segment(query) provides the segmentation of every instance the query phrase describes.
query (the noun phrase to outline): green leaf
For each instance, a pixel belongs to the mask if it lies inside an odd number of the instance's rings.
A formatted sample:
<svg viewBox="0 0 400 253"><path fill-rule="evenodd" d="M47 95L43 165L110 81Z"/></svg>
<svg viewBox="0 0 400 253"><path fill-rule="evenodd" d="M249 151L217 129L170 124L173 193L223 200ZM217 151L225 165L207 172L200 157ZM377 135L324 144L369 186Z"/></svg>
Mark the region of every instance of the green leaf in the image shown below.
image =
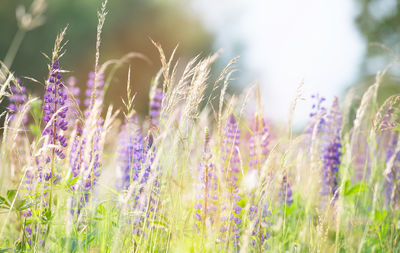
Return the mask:
<svg viewBox="0 0 400 253"><path fill-rule="evenodd" d="M42 102L42 101L38 99L39 100L34 101L31 107L31 113L33 118L35 122L39 122L42 117L43 111L41 106Z"/></svg>
<svg viewBox="0 0 400 253"><path fill-rule="evenodd" d="M106 210L104 206L102 205L104 204L100 204L100 206L99 204L96 210L96 212L97 212L102 215L105 215L106 214Z"/></svg>
<svg viewBox="0 0 400 253"><path fill-rule="evenodd" d="M21 200L17 200L16 204L15 206L16 210L21 211L25 210L29 208L35 204L31 202L30 202L25 199Z"/></svg>
<svg viewBox="0 0 400 253"><path fill-rule="evenodd" d="M0 197L0 209L2 205L3 206L9 207L10 205L6 199L7 198L5 198L1 196Z"/></svg>
<svg viewBox="0 0 400 253"><path fill-rule="evenodd" d="M152 224L159 225L164 228L167 228L167 224L166 223L159 220L149 220Z"/></svg>
<svg viewBox="0 0 400 253"><path fill-rule="evenodd" d="M41 135L41 129L39 125L35 124L30 124L29 126L29 130L37 137Z"/></svg>
<svg viewBox="0 0 400 253"><path fill-rule="evenodd" d="M375 221L380 222L384 220L386 218L387 212L386 210L381 210L383 211L376 210L374 216Z"/></svg>
<svg viewBox="0 0 400 253"><path fill-rule="evenodd" d="M0 253L4 253L9 251L12 249L10 248L1 248L0 251Z"/></svg>
<svg viewBox="0 0 400 253"><path fill-rule="evenodd" d="M44 214L45 215L41 216L42 222L45 224L51 220L52 218L52 214L51 210L47 209L45 209Z"/></svg>
<svg viewBox="0 0 400 253"><path fill-rule="evenodd" d="M95 238L95 234L96 236L97 231L95 228L90 234L89 232L83 240L82 243L84 248L88 247L88 246Z"/></svg>
<svg viewBox="0 0 400 253"><path fill-rule="evenodd" d="M364 191L367 187L367 185L365 184L360 184L356 185L352 187L346 191L345 192L345 196L350 196L357 193Z"/></svg>
<svg viewBox="0 0 400 253"><path fill-rule="evenodd" d="M16 200L16 201L14 206L16 210L20 211L24 210L22 209L26 202L26 199L22 199L24 200Z"/></svg>
<svg viewBox="0 0 400 253"><path fill-rule="evenodd" d="M17 191L15 190L8 190L7 193L7 199L11 202L13 202L15 198Z"/></svg>
<svg viewBox="0 0 400 253"><path fill-rule="evenodd" d="M344 187L343 185L344 189L344 190L345 195L347 191L348 192L351 185L350 184L350 180L349 179L344 182Z"/></svg>
<svg viewBox="0 0 400 253"><path fill-rule="evenodd" d="M29 125L29 129L38 139L41 135L41 127L40 125L42 117L43 112L42 107L42 102L41 100L37 100L33 102L33 103L30 110L34 123Z"/></svg>
<svg viewBox="0 0 400 253"><path fill-rule="evenodd" d="M72 179L68 181L67 187L68 186L70 189L79 179L79 177L76 177Z"/></svg>

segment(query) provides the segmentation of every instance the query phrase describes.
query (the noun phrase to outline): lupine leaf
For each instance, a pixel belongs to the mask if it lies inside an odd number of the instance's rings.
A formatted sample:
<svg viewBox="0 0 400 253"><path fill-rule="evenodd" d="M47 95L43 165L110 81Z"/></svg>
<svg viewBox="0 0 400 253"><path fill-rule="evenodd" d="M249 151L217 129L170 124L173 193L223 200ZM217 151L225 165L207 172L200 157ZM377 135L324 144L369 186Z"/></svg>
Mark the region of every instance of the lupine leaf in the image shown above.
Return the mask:
<svg viewBox="0 0 400 253"><path fill-rule="evenodd" d="M76 177L68 181L68 184L67 184L70 189L79 179L79 177Z"/></svg>
<svg viewBox="0 0 400 253"><path fill-rule="evenodd" d="M7 199L11 202L13 202L15 198L16 194L16 190L8 190L7 193Z"/></svg>
<svg viewBox="0 0 400 253"><path fill-rule="evenodd" d="M350 196L357 193L361 192L365 190L367 186L364 184L358 184L345 191L345 196Z"/></svg>

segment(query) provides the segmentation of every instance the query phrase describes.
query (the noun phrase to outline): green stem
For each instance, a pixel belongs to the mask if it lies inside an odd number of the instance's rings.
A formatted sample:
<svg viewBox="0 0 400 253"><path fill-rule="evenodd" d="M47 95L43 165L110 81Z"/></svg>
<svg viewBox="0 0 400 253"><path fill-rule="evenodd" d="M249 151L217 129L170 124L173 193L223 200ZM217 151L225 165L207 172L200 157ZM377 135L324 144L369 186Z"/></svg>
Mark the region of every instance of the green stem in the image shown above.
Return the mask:
<svg viewBox="0 0 400 253"><path fill-rule="evenodd" d="M51 168L50 177L51 175L50 180L50 187L49 204L49 210L51 210L52 205L52 201L53 185L53 181L54 165L54 152L55 152L53 148L52 155Z"/></svg>
<svg viewBox="0 0 400 253"><path fill-rule="evenodd" d="M13 62L21 44L23 40L26 33L26 31L21 29L18 29L18 30L14 37L10 46L4 59L4 64L9 68L11 68Z"/></svg>

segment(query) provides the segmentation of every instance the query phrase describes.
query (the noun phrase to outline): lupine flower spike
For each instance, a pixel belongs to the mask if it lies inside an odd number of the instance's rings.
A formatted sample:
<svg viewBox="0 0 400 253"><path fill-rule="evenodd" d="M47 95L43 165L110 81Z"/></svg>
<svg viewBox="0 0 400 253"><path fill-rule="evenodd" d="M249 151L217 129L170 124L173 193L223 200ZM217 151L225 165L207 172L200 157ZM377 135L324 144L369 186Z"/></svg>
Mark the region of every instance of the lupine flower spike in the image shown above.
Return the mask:
<svg viewBox="0 0 400 253"><path fill-rule="evenodd" d="M319 134L322 130L326 122L324 117L326 113L326 109L323 105L326 99L318 94L316 94L311 96L311 98L315 101L312 107L311 113L309 114L310 118L310 121L306 128L306 133L311 134L313 133L315 125L317 127L316 131L317 130Z"/></svg>
<svg viewBox="0 0 400 253"><path fill-rule="evenodd" d="M43 110L44 112L43 121L47 124L45 128L41 134L49 136L49 143L60 147L56 148L52 148L52 152L56 154L60 159L64 159L65 155L62 149L67 146L67 140L63 133L68 127L68 123L66 119L66 114L68 110L67 103L67 95L64 90L64 83L62 80L62 73L61 75L59 60L55 59L51 67L51 72L45 89L44 104Z"/></svg>
<svg viewBox="0 0 400 253"><path fill-rule="evenodd" d="M341 135L340 137L342 119L339 107L337 98L336 97L327 116L326 124L324 128L324 139L322 145L322 159L323 163L322 170L322 183L321 194L323 198L327 199L330 204L333 205L338 197L338 171L340 163L341 151Z"/></svg>
<svg viewBox="0 0 400 253"><path fill-rule="evenodd" d="M66 80L66 84L69 94L68 98L68 102L69 112L67 116L68 120L73 122L77 117L79 109L80 103L79 94L80 96L80 89L77 85L77 80L75 77L71 77Z"/></svg>
<svg viewBox="0 0 400 253"><path fill-rule="evenodd" d="M284 171L284 174L282 179L281 188L279 194L279 198L282 204L287 204L285 205L289 206L293 203L292 194L292 190L288 181L286 171Z"/></svg>
<svg viewBox="0 0 400 253"><path fill-rule="evenodd" d="M224 146L222 155L223 161L223 174L226 184L226 188L222 210L224 213L222 217L222 222L223 224L220 230L222 240L226 240L227 248L229 247L229 242L232 241L234 245L235 252L239 250L239 225L242 221L240 217L241 207L238 203L240 200L239 189L237 183L240 170L239 148L240 132L235 116L232 113L229 117L227 126L223 142Z"/></svg>
<svg viewBox="0 0 400 253"><path fill-rule="evenodd" d="M89 200L90 193L92 193L100 175L102 166L101 162L102 156L102 146L101 148L102 137L101 133L103 128L101 119L93 132L92 141L88 141L85 132L89 129L85 128L84 130L78 120L76 124L76 135L71 149L70 162L72 178L80 177L77 183L71 186L71 190L76 191L79 195L78 199L72 199L72 212L77 210L79 215L81 209ZM84 153L89 145L89 154Z"/></svg>
<svg viewBox="0 0 400 253"><path fill-rule="evenodd" d="M154 93L153 97L151 98L150 107L150 117L154 125L157 126L159 125L161 109L162 109L163 93L163 92L161 88L157 88Z"/></svg>
<svg viewBox="0 0 400 253"><path fill-rule="evenodd" d="M271 233L269 229L271 225L270 218L272 214L269 208L268 204L260 202L258 205L254 205L250 207L249 214L249 218L251 222L252 230L252 234L251 244L254 250L259 251L257 252L262 252L270 247L267 243L267 240L271 237Z"/></svg>
<svg viewBox="0 0 400 253"><path fill-rule="evenodd" d="M252 234L251 245L255 250L262 251L269 248L269 246L266 242L271 234L268 229L271 224L269 220L271 215L268 204L263 203L265 196L265 192L261 190L261 194L257 194L253 190L250 194L251 203L248 214L250 221ZM269 133L265 121L262 116L257 114L255 118L255 128L254 126L253 134L250 139L250 151L249 155L250 157L249 172L252 173L256 172L259 187L264 183L259 179L262 177L261 173L261 169L269 154L269 150L268 146L269 142Z"/></svg>
<svg viewBox="0 0 400 253"><path fill-rule="evenodd" d="M269 143L269 137L270 137L266 123L262 116L257 114L255 118L255 125L252 136L250 138L250 150L249 154L250 158L250 170L256 170L260 174L260 169L262 165L266 160L269 153L268 145Z"/></svg>
<svg viewBox="0 0 400 253"><path fill-rule="evenodd" d="M122 190L128 190L128 189L132 182L138 179L141 169L141 165L143 158L144 151L142 142L143 138L137 125L136 114L131 114L125 121L125 123L122 127L121 133L119 135L119 159L120 163L118 167L119 169L119 183L118 188Z"/></svg>
<svg viewBox="0 0 400 253"><path fill-rule="evenodd" d="M204 145L202 160L199 166L199 178L198 176L199 183L197 187L198 191L196 197L196 202L194 206L195 210L194 218L199 222L195 226L199 231L201 226L202 228L203 235L205 235L207 230L207 225L214 223L214 214L216 211L216 205L215 203L218 198L216 194L217 185L215 169L215 165L212 161L212 156L209 143L210 141L209 131L207 127L205 130Z"/></svg>
<svg viewBox="0 0 400 253"><path fill-rule="evenodd" d="M7 108L7 109L9 113L9 117L11 121L14 119L16 112L20 111L22 109L24 104L27 100L26 92L26 88L23 86L21 86L21 81L18 77L15 81L19 83L20 88L19 88L15 86L11 86L10 91L11 89L11 95L9 98L10 103ZM23 119L23 123L27 123L28 119L26 114Z"/></svg>
<svg viewBox="0 0 400 253"><path fill-rule="evenodd" d="M84 104L86 107L90 107L91 99L92 93L94 92L95 72L90 72L88 75L89 78L87 82L87 88L85 92L85 97ZM103 88L105 83L104 80L104 74L102 73L98 73L98 78L97 82L96 90L94 94L95 95L95 99L102 101L103 99L103 95L104 91Z"/></svg>
<svg viewBox="0 0 400 253"><path fill-rule="evenodd" d="M400 151L396 153L396 149L398 144L398 138L397 134L392 136L386 152L386 165L387 163L385 174L385 196L386 204L393 207L399 204L400 192Z"/></svg>

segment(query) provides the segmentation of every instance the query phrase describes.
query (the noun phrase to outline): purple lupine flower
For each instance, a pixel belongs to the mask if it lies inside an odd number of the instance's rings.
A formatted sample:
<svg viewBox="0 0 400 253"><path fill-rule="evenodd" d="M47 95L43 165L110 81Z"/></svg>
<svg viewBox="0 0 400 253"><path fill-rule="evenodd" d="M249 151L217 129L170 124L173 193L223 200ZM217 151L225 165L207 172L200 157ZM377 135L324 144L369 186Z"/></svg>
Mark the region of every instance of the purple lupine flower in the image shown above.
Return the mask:
<svg viewBox="0 0 400 253"><path fill-rule="evenodd" d="M127 190L133 181L138 180L145 157L144 156L143 137L137 125L136 114L128 118L122 128L121 132L119 136L119 151L118 149L120 163L118 168L120 173L119 185L118 188L123 190Z"/></svg>
<svg viewBox="0 0 400 253"><path fill-rule="evenodd" d="M102 148L99 143L102 141L103 121L104 120L100 119L96 128L93 138L90 145L93 145L89 156L89 160L87 164L85 164L85 170L87 175L88 175L84 181L83 186L83 190L85 191L84 198L85 202L88 202L90 193L93 191L94 187L97 183L98 179L100 176L102 165L101 161L102 155ZM86 141L84 138L83 142L86 143Z"/></svg>
<svg viewBox="0 0 400 253"><path fill-rule="evenodd" d="M159 125L160 115L162 107L163 97L163 91L161 88L157 88L154 93L150 103L150 113L149 113L152 123L156 126L158 126Z"/></svg>
<svg viewBox="0 0 400 253"><path fill-rule="evenodd" d="M23 215L25 219L25 233L28 240L28 244L31 245L31 238L33 230L32 231L32 226L31 221L32 213L30 209L29 209L25 211L24 210Z"/></svg>
<svg viewBox="0 0 400 253"><path fill-rule="evenodd" d="M138 159L136 163L138 166L132 168L133 170L133 174L137 174L132 180L138 182L138 184L133 195L133 203L130 207L137 214L133 220L133 234L139 234L141 231L144 224L151 229L153 228L153 221L157 218L158 206L158 198L160 184L158 170L152 170L154 158L154 152L155 148L153 144L153 138L150 133L144 140L141 135L135 141L134 149L137 157L133 159ZM148 223L145 223L146 219ZM139 153L141 153L139 158Z"/></svg>
<svg viewBox="0 0 400 253"><path fill-rule="evenodd" d="M154 158L155 147L153 144L154 140L151 134L144 138L140 131L140 129L137 125L136 115L132 115L127 118L125 123L122 128L119 138L119 158L120 162L119 167L119 179L117 188L123 190L132 195L132 202L128 203L128 208L136 214L131 221L133 226L132 234L140 234L145 221L147 220L146 227L151 226L151 221L157 217L158 205L158 197L160 184L158 170L152 170ZM135 187L131 189L134 184Z"/></svg>
<svg viewBox="0 0 400 253"><path fill-rule="evenodd" d="M79 97L80 93L80 89L77 85L77 80L75 77L71 77L67 79L65 83L69 93L68 101L67 102L69 108L69 112L67 116L68 120L71 121L76 120L79 109L80 101Z"/></svg>
<svg viewBox="0 0 400 253"><path fill-rule="evenodd" d="M96 72L90 72L88 75L89 78L87 82L87 88L85 92L85 96L84 105L87 107L92 106L90 105L91 101L91 97L94 91L95 73ZM103 101L103 94L104 93L103 88L105 83L104 80L104 73L98 73L98 77L95 94L95 99Z"/></svg>
<svg viewBox="0 0 400 253"><path fill-rule="evenodd" d="M314 127L317 126L317 132L321 132L326 122L325 121L324 115L326 114L326 109L323 105L326 99L318 94L314 94L310 97L316 101L313 103L311 113L309 114L310 118L310 120L306 128L306 133L308 134L312 134L314 130Z"/></svg>
<svg viewBox="0 0 400 253"><path fill-rule="evenodd" d="M208 128L206 128L205 132L204 143L204 147L202 161L199 165L199 178L198 176L199 183L197 186L198 191L196 195L196 203L194 204L195 212L194 217L201 225L203 229L203 234L207 230L206 227L207 221L214 223L214 214L216 211L216 202L218 198L216 191L218 186L216 179L215 165L212 161L212 156L209 144L210 140ZM199 230L199 225L195 224L195 228Z"/></svg>
<svg viewBox="0 0 400 253"><path fill-rule="evenodd" d="M398 204L400 196L400 152L396 152L396 148L398 144L398 135L393 135L388 146L386 154L387 171L385 173L385 199L387 205L393 205Z"/></svg>
<svg viewBox="0 0 400 253"><path fill-rule="evenodd" d="M75 77L71 76L73 77L69 77L66 81L66 85L68 89L68 90L75 99L75 100L79 106L80 105L80 101L79 97L80 93L80 89L77 85L78 81ZM70 103L73 103L71 100Z"/></svg>
<svg viewBox="0 0 400 253"><path fill-rule="evenodd" d="M287 176L285 171L282 179L281 188L279 194L279 198L281 202L281 203L285 204L289 206L291 205L293 201L292 196L292 190L288 181L287 180Z"/></svg>
<svg viewBox="0 0 400 253"><path fill-rule="evenodd" d="M68 123L66 119L66 114L68 110L68 107L66 103L67 99L67 95L64 90L64 83L62 80L62 76L60 68L59 60L55 59L51 67L51 70L45 91L43 111L43 120L46 124L50 122L45 128L42 132L43 135L48 135L50 144L56 145L59 144L60 148L53 148L53 154L56 154L62 159L66 158L61 148L67 147L66 138L62 133L68 129Z"/></svg>
<svg viewBox="0 0 400 253"><path fill-rule="evenodd" d="M147 204L147 209L146 216L148 219L147 225L148 227L152 224L151 221L154 221L158 216L158 212L160 188L161 184L160 185L161 173L159 167L154 167L154 163L156 147L154 144L153 134L149 133L145 139L145 148L146 160L144 165L145 173L148 173L148 176L146 178L146 184L147 182L146 189L142 192L146 194Z"/></svg>
<svg viewBox="0 0 400 253"><path fill-rule="evenodd" d="M79 177L79 180L75 184L71 186L71 190L77 192L78 198L72 196L71 203L71 210L73 214L76 209L79 215L81 209L89 200L89 196L93 191L101 172L102 165L101 161L102 157L102 150L101 141L102 143L103 120L99 119L94 131L91 137L84 132L91 129L84 128L83 131L79 121L77 121L76 132L77 132L71 148L70 159L70 163L72 175L70 176L73 178ZM84 152L90 152L87 154Z"/></svg>
<svg viewBox="0 0 400 253"><path fill-rule="evenodd" d="M13 124L12 125L12 129L14 129L16 133L13 146L14 147L11 151L15 154L10 156L11 162L15 168L22 168L26 162L24 159L20 159L20 157L24 157L28 151L26 148L25 142L23 136L27 129L26 125L28 121L28 116L26 112L18 116L22 116L22 119L17 119L18 120L22 120L22 122L12 122L16 120L17 113L21 113L27 100L26 92L26 88L21 85L21 80L18 78L16 78L15 82L10 85L10 89L9 104L7 107L9 123ZM13 174L13 179L18 179L22 170L18 169ZM18 134L20 130L23 133Z"/></svg>
<svg viewBox="0 0 400 253"><path fill-rule="evenodd" d="M20 111L23 107L24 104L27 100L26 92L26 88L22 86L21 85L21 81L18 77L15 81L19 84L20 88L13 86L10 87L11 95L9 98L10 103L7 108L7 109L9 113L9 117L11 121L14 119L16 112ZM27 123L28 119L26 114L23 119L23 123Z"/></svg>
<svg viewBox="0 0 400 253"><path fill-rule="evenodd" d="M262 251L269 247L266 242L271 234L268 229L271 224L268 220L271 215L267 204L259 202L255 202L258 196L254 191L249 194L250 201L249 216L252 228L251 227L252 235L251 244L253 248ZM267 159L269 152L268 145L270 136L264 119L260 115L256 115L255 121L255 125L252 136L250 138L250 172L256 172L257 177L261 177L260 169ZM260 193L261 197L265 195L264 193ZM258 182L260 185L262 182Z"/></svg>
<svg viewBox="0 0 400 253"><path fill-rule="evenodd" d="M240 133L235 116L232 113L229 117L225 135L223 141L224 147L222 148L223 154L222 153L223 163L223 174L226 181L226 191L224 196L227 201L224 201L222 209L225 213L222 218L223 224L220 230L220 232L225 234L225 236L221 236L222 240L232 240L235 250L238 251L239 247L239 229L238 227L241 222L241 218L239 216L242 209L238 202L241 200L237 183L238 177L238 173L240 172L239 165L240 161L239 156L239 147Z"/></svg>
<svg viewBox="0 0 400 253"><path fill-rule="evenodd" d="M253 130L253 133L250 138L250 149L249 153L250 159L250 170L256 170L258 174L262 165L267 159L269 152L268 146L269 144L269 138L270 136L264 119L260 115L256 115L255 122L255 126Z"/></svg>
<svg viewBox="0 0 400 253"><path fill-rule="evenodd" d="M76 124L76 134L73 141L70 154L69 161L71 169L72 174L71 175L71 179L81 176L83 166L84 162L84 148L86 143L86 139L82 137L82 127L79 121L77 119ZM81 209L85 202L84 196L79 196L77 201L76 197L71 197L71 212L73 215L76 210L79 215ZM71 186L71 191L80 191L82 187L81 188L82 183L80 181Z"/></svg>
<svg viewBox="0 0 400 253"><path fill-rule="evenodd" d="M270 218L273 214L270 212L268 204L264 203L258 203L260 204L250 206L248 215L251 222L251 239L250 243L254 250L260 252L269 249L269 245L267 244L267 240L271 237L271 233L269 230L271 224Z"/></svg>
<svg viewBox="0 0 400 253"><path fill-rule="evenodd" d="M77 119L76 124L76 134L74 138L74 140L71 147L70 158L69 157L72 175L73 178L79 176L81 169L82 158L84 145L80 145L80 141L82 136L82 128L81 124Z"/></svg>
<svg viewBox="0 0 400 253"><path fill-rule="evenodd" d="M322 170L322 183L321 194L324 198L328 198L329 202L333 205L335 201L338 197L338 169L340 164L341 150L341 139L340 135L342 120L337 98L335 98L332 105L328 115L327 116L326 123L324 127L324 139L322 145L322 159L323 163Z"/></svg>
<svg viewBox="0 0 400 253"><path fill-rule="evenodd" d="M381 131L385 131L390 130L396 127L397 124L396 123L392 118L394 111L393 105L391 103L386 109L383 116L379 126L378 129Z"/></svg>
<svg viewBox="0 0 400 253"><path fill-rule="evenodd" d="M366 136L359 135L359 137L355 144L353 148L356 152L354 152L352 164L352 167L354 171L353 178L353 180L357 182L362 180L366 180L370 177L371 171L371 159L369 155L370 149L368 145L368 140L364 137Z"/></svg>

